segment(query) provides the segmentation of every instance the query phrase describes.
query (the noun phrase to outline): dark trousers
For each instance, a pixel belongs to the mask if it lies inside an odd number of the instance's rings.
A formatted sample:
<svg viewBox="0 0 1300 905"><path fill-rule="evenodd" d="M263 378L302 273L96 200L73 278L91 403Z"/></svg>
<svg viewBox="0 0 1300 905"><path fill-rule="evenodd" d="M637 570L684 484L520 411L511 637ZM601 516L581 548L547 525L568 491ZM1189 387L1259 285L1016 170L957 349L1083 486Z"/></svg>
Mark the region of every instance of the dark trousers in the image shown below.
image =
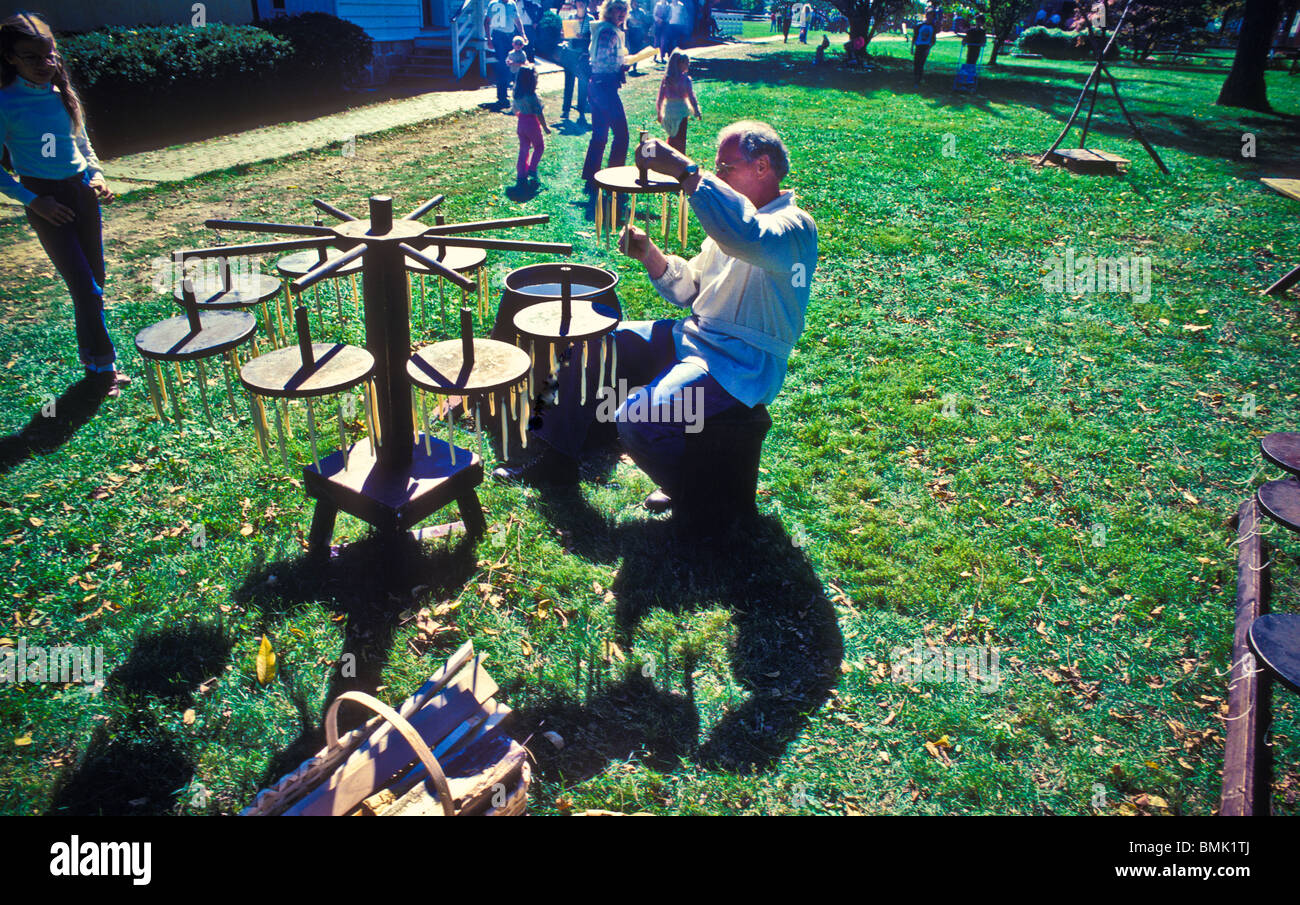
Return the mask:
<svg viewBox="0 0 1300 905"><path fill-rule="evenodd" d="M613 332L617 350L617 368L612 395L596 386L600 359L596 344L588 349L586 374L582 373L580 349L559 369L560 404L540 410L541 425L533 432L554 449L577 458L593 424L612 413L621 442L635 463L671 496L680 492L687 434L706 429L710 418L741 404L698 366L677 361L673 332L677 321L667 320L625 322ZM581 401L581 379L587 379L588 389L585 405Z"/></svg>
<svg viewBox="0 0 1300 905"><path fill-rule="evenodd" d="M673 148L683 154L685 154L687 128L690 120L687 116L682 121L676 133L668 138L667 143Z"/></svg>
<svg viewBox="0 0 1300 905"><path fill-rule="evenodd" d="M567 117L571 108L575 85L577 89L577 108L579 116L585 116L588 111L588 83L590 79L589 64L589 58L587 54L574 55L568 58L564 67L564 83L562 109L562 116Z"/></svg>
<svg viewBox="0 0 1300 905"><path fill-rule="evenodd" d="M919 45L915 47L914 64L914 82L919 84L922 78L926 60L931 49L931 45Z"/></svg>
<svg viewBox="0 0 1300 905"><path fill-rule="evenodd" d="M499 105L509 104L508 93L513 77L508 67L506 59L512 48L514 33L497 31L493 30L492 35L492 41L496 59L496 83Z"/></svg>
<svg viewBox="0 0 1300 905"><path fill-rule="evenodd" d="M597 171L603 168L604 154L609 134L613 130L613 141L609 152L608 167L625 165L629 144L629 134L627 118L618 92L623 78L619 75L592 76L589 89L589 96L592 118L592 134L584 162L582 176L584 180L591 180Z"/></svg>
<svg viewBox="0 0 1300 905"><path fill-rule="evenodd" d="M93 189L89 185L89 172L63 180L47 180L21 176L22 185L40 196L50 196L74 211L75 218L70 224L56 225L27 209L27 217L48 256L65 281L72 298L79 356L86 369L98 371L113 371L116 357L115 350L106 327L103 299L105 277L100 206Z"/></svg>

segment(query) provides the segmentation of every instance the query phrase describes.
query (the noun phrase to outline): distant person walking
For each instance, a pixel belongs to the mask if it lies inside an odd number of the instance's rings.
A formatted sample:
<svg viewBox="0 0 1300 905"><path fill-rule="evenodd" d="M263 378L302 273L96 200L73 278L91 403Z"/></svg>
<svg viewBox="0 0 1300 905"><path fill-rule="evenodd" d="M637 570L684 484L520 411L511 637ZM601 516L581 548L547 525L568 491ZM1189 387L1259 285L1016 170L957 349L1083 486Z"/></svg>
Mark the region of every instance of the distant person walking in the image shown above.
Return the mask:
<svg viewBox="0 0 1300 905"><path fill-rule="evenodd" d="M928 16L915 31L912 44L914 56L914 86L919 87L921 84L926 60L933 46L935 38L935 28L932 22L932 16Z"/></svg>
<svg viewBox="0 0 1300 905"><path fill-rule="evenodd" d="M789 4L785 4L782 9L781 16L781 25L783 36L783 43L788 43L788 39L791 26L792 12L792 8Z"/></svg>
<svg viewBox="0 0 1300 905"><path fill-rule="evenodd" d="M538 178L538 168L545 146L543 134L551 131L545 122L544 109L536 93L537 77L535 68L529 64L520 67L516 79L512 112L517 116L517 134L520 144L517 166L517 188L524 188L530 180L535 183Z"/></svg>
<svg viewBox="0 0 1300 905"><path fill-rule="evenodd" d="M807 38L809 29L812 22L813 14L813 9L810 3L805 3L800 10L800 26L799 39L800 43L807 44Z"/></svg>
<svg viewBox="0 0 1300 905"><path fill-rule="evenodd" d="M85 129L84 112L49 24L36 15L22 13L0 21L0 143L8 148L18 180L0 170L0 192L24 205L28 220L47 255L64 280L72 298L79 357L92 390L114 398L131 378L115 369L116 352L106 326L103 297L105 277L100 203L114 200Z"/></svg>
<svg viewBox="0 0 1300 905"><path fill-rule="evenodd" d="M658 120L666 130L668 144L685 155L687 127L692 110L697 120L702 118L698 102L693 90L693 84L688 74L690 63L688 54L676 49L671 57L660 87L657 103Z"/></svg>
<svg viewBox="0 0 1300 905"><path fill-rule="evenodd" d="M668 23L670 11L670 0L657 0L653 9L654 27L654 45L657 52L654 62L658 64L666 64L668 58L665 49L668 42Z"/></svg>
<svg viewBox="0 0 1300 905"><path fill-rule="evenodd" d="M485 31L490 30L491 40L496 59L497 106L505 112L509 105L508 90L511 84L512 76L508 66L507 57L511 51L513 38L516 34L521 36L525 35L518 6L514 0L493 0L486 6L484 22Z"/></svg>

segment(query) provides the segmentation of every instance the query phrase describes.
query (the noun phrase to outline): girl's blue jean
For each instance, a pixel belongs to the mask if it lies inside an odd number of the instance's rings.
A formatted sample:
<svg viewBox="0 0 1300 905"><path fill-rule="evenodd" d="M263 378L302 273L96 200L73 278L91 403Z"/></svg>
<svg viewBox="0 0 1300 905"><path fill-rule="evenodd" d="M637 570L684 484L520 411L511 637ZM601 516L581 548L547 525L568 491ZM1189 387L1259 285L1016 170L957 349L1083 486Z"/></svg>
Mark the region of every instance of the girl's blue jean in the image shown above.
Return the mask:
<svg viewBox="0 0 1300 905"><path fill-rule="evenodd" d="M613 130L613 142L609 152L608 167L625 165L629 144L629 133L627 120L619 94L619 88L622 82L621 75L592 76L588 94L588 99L591 115L592 134L584 162L582 177L589 182L603 166L602 161L610 131Z"/></svg>
<svg viewBox="0 0 1300 905"><path fill-rule="evenodd" d="M618 404L613 416L622 444L635 463L671 496L680 487L686 452L686 435L708 428L708 419L741 403L699 366L678 361L673 333L677 320L625 322L613 332L617 349L617 370L613 382ZM589 344L585 376L581 368L581 350L577 347L559 373L559 405L545 407L540 413L541 425L533 433L553 448L575 458L580 454L591 426L613 405L598 396L599 345ZM581 378L587 379L586 404L581 403ZM620 385L626 386L626 399L620 399Z"/></svg>
<svg viewBox="0 0 1300 905"><path fill-rule="evenodd" d="M69 224L56 225L28 209L27 217L48 256L67 284L73 303L75 324L80 361L90 371L112 371L117 356L107 330L103 302L103 288L105 277L100 206L87 172L64 180L48 180L22 176L21 184L39 196L50 196L73 211L76 218Z"/></svg>

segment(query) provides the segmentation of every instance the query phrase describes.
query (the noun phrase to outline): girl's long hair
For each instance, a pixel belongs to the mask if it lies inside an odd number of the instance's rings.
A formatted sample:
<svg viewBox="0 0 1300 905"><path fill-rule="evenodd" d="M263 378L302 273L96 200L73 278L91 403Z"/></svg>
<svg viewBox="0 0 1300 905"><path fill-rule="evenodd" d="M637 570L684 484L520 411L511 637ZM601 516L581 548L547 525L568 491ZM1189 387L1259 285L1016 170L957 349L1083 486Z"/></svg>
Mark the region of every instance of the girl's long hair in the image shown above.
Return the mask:
<svg viewBox="0 0 1300 905"><path fill-rule="evenodd" d="M72 84L63 58L57 55L57 47L53 31L45 20L37 14L20 13L0 21L0 87L8 87L18 75L16 67L9 63L8 57L15 54L15 45L22 41L35 40L46 44L56 51L57 67L51 83L59 89L62 102L71 120L73 134L80 132L84 123L83 107L79 96Z"/></svg>
<svg viewBox="0 0 1300 905"><path fill-rule="evenodd" d="M536 70L530 65L521 66L517 75L514 93L516 98L523 96L536 94L537 78Z"/></svg>
<svg viewBox="0 0 1300 905"><path fill-rule="evenodd" d="M689 60L689 56L679 49L675 49L670 56L668 65L666 69L665 78L679 79L685 74Z"/></svg>

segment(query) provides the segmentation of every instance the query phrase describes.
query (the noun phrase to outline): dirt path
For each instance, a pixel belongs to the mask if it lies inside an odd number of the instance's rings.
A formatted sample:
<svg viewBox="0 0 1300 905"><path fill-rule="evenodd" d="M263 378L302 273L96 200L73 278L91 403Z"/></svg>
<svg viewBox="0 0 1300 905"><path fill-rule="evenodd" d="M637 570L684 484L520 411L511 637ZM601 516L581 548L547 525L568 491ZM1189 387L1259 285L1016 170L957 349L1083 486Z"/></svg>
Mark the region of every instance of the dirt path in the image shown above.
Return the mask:
<svg viewBox="0 0 1300 905"><path fill-rule="evenodd" d="M215 197L212 184L188 182L166 193L149 192L105 207L105 254L109 264L109 299L150 299L152 274L136 250L146 243L191 236L205 218L276 219L283 215L284 199L300 200L315 194L335 194L341 181L362 186L382 186L395 169L414 165L426 171L430 189L452 191L467 178L506 178L502 147L514 146L515 119L478 108L479 98L492 100L494 88L483 90L381 104L368 121L375 131L436 117L425 126L381 138L356 141L355 157L345 158L336 149L260 173ZM301 153L319 139L323 148L340 140L338 121L360 128L353 112L326 118L309 131L296 125L257 130L198 144L123 158L109 165L110 172L118 172L121 161L154 161L159 169L211 171L245 163ZM40 315L27 300L19 300L20 286L33 278L58 280L58 276L22 217L0 224L6 266L0 269L0 319L20 324ZM549 140L546 155L557 160L558 173L548 191L577 191L587 134L557 134ZM641 65L642 75L631 78L623 93L634 140L638 124L653 123L653 103L661 70ZM765 52L762 41L698 49L695 54L723 58L743 58ZM554 74L544 78L542 96L550 119L558 119L563 76ZM576 234L595 233L576 207L569 228Z"/></svg>

